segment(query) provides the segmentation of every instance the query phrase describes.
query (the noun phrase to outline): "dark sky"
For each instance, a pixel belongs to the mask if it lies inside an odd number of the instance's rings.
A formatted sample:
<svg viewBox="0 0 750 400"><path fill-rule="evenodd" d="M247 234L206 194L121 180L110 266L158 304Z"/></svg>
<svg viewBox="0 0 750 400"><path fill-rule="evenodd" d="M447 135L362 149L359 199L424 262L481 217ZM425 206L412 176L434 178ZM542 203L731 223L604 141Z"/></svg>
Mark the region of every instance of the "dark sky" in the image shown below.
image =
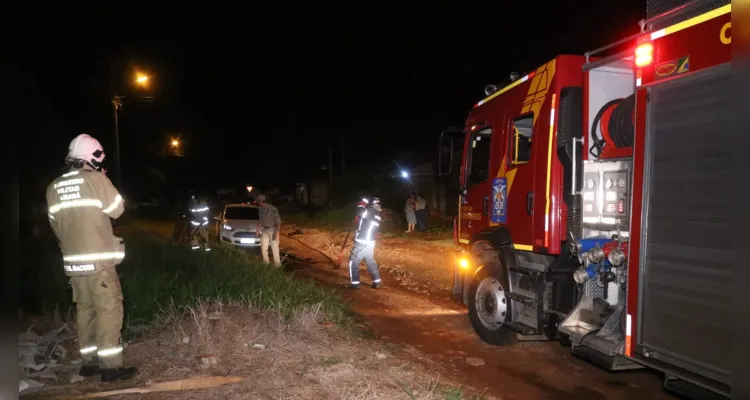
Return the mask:
<svg viewBox="0 0 750 400"><path fill-rule="evenodd" d="M262 182L293 179L298 174L314 170L327 161L326 146L344 136L349 166L369 160L387 160L404 149L430 156L440 131L450 125L461 126L471 105L482 98L486 83L504 83L511 71L525 72L560 53L581 53L637 31L637 20L645 15L645 2L623 0L579 1L458 3L442 7L433 2L351 2L347 5L314 5L310 2L204 2L58 2L53 6L38 6L35 18L41 28L23 62L30 92L38 99L40 129L47 135L38 174L44 176L63 159L68 142L78 133L87 132L100 139L110 157L114 154L111 105L105 92L89 81L108 87L112 62L124 73L136 67L150 71L154 77L151 92L136 92L124 78L117 91L129 95L121 116L121 136L125 181L138 179L132 173L136 166L153 165L173 169L177 164L151 161L169 135L181 134L187 155L179 164L197 182L251 180ZM153 101L131 100L143 94L156 97Z"/></svg>

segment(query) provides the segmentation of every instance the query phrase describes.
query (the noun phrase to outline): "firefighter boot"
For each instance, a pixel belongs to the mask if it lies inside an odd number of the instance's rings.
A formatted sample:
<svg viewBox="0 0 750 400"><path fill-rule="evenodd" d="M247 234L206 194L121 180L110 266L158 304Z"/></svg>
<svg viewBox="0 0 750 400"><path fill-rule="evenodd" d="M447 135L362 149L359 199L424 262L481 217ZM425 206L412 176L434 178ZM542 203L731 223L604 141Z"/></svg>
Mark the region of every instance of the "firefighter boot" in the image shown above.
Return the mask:
<svg viewBox="0 0 750 400"><path fill-rule="evenodd" d="M105 369L101 369L101 382L110 382L120 380L126 380L131 378L135 376L138 370L134 367L117 367L119 368Z"/></svg>
<svg viewBox="0 0 750 400"><path fill-rule="evenodd" d="M376 281L378 282L374 282L371 284L371 288L376 289L378 289L382 287L382 281Z"/></svg>
<svg viewBox="0 0 750 400"><path fill-rule="evenodd" d="M346 285L346 288L350 290L357 290L359 288L359 284L356 284L350 283Z"/></svg>

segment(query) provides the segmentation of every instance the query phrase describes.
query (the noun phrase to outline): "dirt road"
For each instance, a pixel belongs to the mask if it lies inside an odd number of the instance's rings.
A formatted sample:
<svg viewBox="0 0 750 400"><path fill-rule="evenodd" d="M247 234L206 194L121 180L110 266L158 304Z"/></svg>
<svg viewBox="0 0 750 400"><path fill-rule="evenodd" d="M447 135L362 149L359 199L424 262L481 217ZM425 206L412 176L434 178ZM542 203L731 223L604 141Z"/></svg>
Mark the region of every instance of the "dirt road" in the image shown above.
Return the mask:
<svg viewBox="0 0 750 400"><path fill-rule="evenodd" d="M477 337L469 324L465 307L451 300L448 294L449 270L438 261L445 258L449 247L442 244L429 244L395 238L382 240L375 257L390 268L382 270L385 287L376 291L365 286L356 291L344 290L348 271L344 268L334 270L335 261L344 234L306 229L303 234L282 237L281 248L294 256L288 267L290 273L338 288L367 328L376 338L397 346L442 374L473 388L505 400L558 399L593 400L616 399L677 399L662 390L660 376L648 370L609 373L573 356L557 342L526 342L504 347L489 346ZM165 235L171 234L171 226L152 225L146 228ZM363 271L363 281L368 282L367 273ZM412 275L405 279L404 273Z"/></svg>
<svg viewBox="0 0 750 400"><path fill-rule="evenodd" d="M384 273L385 288L376 291L365 286L356 291L342 289L347 280L346 269L333 270L334 262L311 245L292 237L282 239L283 248L300 260L289 264L290 272L339 288L356 313L362 317L363 322L379 339L399 345L438 371L480 391L505 399L634 399L675 399L662 390L660 376L648 371L635 371L613 374L573 357L568 350L555 342L527 342L505 347L492 347L479 340L468 323L466 308L446 298L442 299L434 295L429 296L399 287L388 272ZM367 280L365 271L362 279Z"/></svg>

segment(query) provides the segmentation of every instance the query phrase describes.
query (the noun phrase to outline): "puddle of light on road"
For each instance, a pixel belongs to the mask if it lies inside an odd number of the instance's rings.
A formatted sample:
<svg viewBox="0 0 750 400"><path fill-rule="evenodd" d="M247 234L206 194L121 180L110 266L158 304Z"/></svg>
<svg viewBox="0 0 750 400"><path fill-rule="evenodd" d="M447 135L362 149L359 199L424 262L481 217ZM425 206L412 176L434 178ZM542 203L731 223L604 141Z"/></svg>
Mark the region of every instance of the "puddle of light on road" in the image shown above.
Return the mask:
<svg viewBox="0 0 750 400"><path fill-rule="evenodd" d="M448 316L463 315L467 314L464 312L453 310L447 309L436 308L428 310L420 310L406 309L398 310L397 313L398 315L411 316L424 316L428 317L433 316ZM368 312L368 315L379 317L392 317L394 313L380 313L376 312Z"/></svg>

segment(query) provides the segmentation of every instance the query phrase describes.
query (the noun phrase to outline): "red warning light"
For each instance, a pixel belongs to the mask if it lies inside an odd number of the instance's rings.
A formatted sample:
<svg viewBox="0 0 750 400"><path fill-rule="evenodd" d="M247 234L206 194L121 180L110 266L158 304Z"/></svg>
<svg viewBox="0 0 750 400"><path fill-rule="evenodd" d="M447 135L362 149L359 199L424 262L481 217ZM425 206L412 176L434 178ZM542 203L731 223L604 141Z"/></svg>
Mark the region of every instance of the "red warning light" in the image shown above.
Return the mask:
<svg viewBox="0 0 750 400"><path fill-rule="evenodd" d="M618 212L620 213L624 213L624 200L620 199L618 202Z"/></svg>
<svg viewBox="0 0 750 400"><path fill-rule="evenodd" d="M653 60L653 46L650 42L648 43L644 43L638 46L635 51L635 65L638 67L644 67L651 64Z"/></svg>

